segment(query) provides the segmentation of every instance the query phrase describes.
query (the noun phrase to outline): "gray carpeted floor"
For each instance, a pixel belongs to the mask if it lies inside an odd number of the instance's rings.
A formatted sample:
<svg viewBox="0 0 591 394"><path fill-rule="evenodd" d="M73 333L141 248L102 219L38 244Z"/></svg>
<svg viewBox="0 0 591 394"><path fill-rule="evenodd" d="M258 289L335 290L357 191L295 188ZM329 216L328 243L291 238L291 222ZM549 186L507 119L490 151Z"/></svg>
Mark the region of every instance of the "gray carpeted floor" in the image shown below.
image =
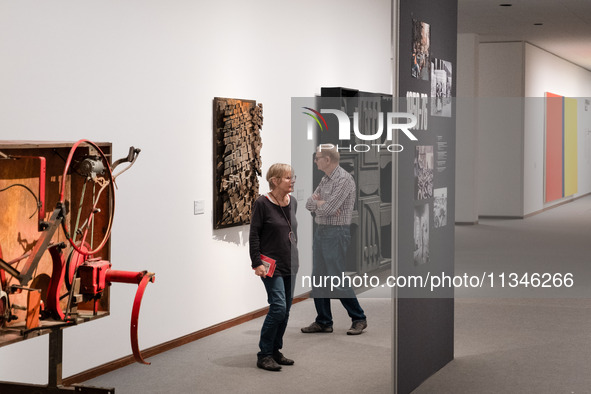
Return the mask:
<svg viewBox="0 0 591 394"><path fill-rule="evenodd" d="M524 220L483 220L478 226L456 226L456 273L508 272L573 272L577 297L565 298L572 294L549 290L538 293L519 292L519 298L503 298L511 295L510 289L493 292L484 297L479 292L457 291L455 325L455 360L424 382L414 393L591 393L591 274L591 195ZM367 298L367 293L360 301L368 316L369 327L364 334L355 337L344 335L350 323L342 307L334 300L335 332L331 334L300 334L299 328L310 323L315 315L313 304L310 300L294 305L285 339L284 353L297 362L277 373L258 370L255 365L258 335L263 318L255 320L151 358L152 366L132 365L84 383L90 385L116 388L116 394L138 393L307 393L314 392L337 393L392 393L391 360L392 304L387 298ZM541 295L541 298L525 298L528 294Z"/></svg>
<svg viewBox="0 0 591 394"><path fill-rule="evenodd" d="M455 359L416 389L414 394L439 393L591 393L591 195L523 220L481 220L478 226L456 226L456 274L466 272L473 274L485 272L506 273L572 273L575 286L569 289L520 287L516 289L498 287L489 293L496 298L466 298L479 295L479 291L456 291L455 312ZM504 298L517 293L521 298ZM526 298L534 295L538 298Z"/></svg>
<svg viewBox="0 0 591 394"><path fill-rule="evenodd" d="M299 329L314 321L315 311L312 300L307 300L294 305L285 337L283 353L296 361L295 366L284 366L281 372L264 371L256 367L256 354L258 350L258 339L263 318L254 320L150 358L151 366L134 364L89 381L83 384L104 387L114 387L117 394L157 393L311 393L315 392L334 393L362 392L367 393L382 393L391 392L391 300L383 299L360 299L361 303L368 317L369 326L364 334L357 336L347 336L346 332L351 323L343 307L333 300L334 332L329 334L302 334Z"/></svg>
<svg viewBox="0 0 591 394"><path fill-rule="evenodd" d="M540 299L530 300L524 299L456 299L456 328L455 359L416 389L413 394L437 393L441 394L462 393L556 393L591 393L590 361L591 357L591 301L581 299L570 300Z"/></svg>

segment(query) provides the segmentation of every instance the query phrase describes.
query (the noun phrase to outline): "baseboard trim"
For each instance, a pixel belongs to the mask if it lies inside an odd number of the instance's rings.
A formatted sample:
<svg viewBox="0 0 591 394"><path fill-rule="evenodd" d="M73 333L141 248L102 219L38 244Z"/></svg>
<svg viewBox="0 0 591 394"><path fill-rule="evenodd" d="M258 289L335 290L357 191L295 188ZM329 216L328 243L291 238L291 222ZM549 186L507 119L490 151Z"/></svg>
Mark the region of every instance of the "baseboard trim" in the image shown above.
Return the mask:
<svg viewBox="0 0 591 394"><path fill-rule="evenodd" d="M146 349L142 351L142 355L145 359L211 335L260 317L267 314L268 306L254 311L186 335ZM132 355L129 355L101 365L63 379L63 385L68 386L81 383L126 366L133 364L135 360ZM303 301L310 298L310 291L293 298L293 304Z"/></svg>
<svg viewBox="0 0 591 394"><path fill-rule="evenodd" d="M575 197L568 198L568 199L552 205L544 208L540 210L532 212L522 216L505 216L483 215L479 215L479 219L505 219L510 220L521 219L525 219L558 207L575 201L581 198L587 197L587 196L591 195L591 192ZM455 225L472 224L477 224L478 222L474 223L466 222L456 222Z"/></svg>
<svg viewBox="0 0 591 394"><path fill-rule="evenodd" d="M524 218L528 218L544 212L560 206L563 205L573 202L581 198L591 195L591 191L590 193L583 194L583 195L571 198L567 200L563 201L542 209L525 215Z"/></svg>
<svg viewBox="0 0 591 394"><path fill-rule="evenodd" d="M479 215L479 219L492 219L507 220L511 220L524 219L524 216L503 216L485 215Z"/></svg>

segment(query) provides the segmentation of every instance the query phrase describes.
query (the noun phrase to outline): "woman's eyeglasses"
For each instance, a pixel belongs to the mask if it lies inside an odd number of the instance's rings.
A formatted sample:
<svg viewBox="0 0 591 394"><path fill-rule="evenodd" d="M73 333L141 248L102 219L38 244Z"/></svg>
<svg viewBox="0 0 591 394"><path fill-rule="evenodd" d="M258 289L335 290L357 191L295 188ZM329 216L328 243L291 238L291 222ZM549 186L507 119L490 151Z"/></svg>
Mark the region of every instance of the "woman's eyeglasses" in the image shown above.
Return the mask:
<svg viewBox="0 0 591 394"><path fill-rule="evenodd" d="M295 182L297 178L296 174L295 175L285 177L281 178L277 177L274 179L284 179L288 180L292 182Z"/></svg>

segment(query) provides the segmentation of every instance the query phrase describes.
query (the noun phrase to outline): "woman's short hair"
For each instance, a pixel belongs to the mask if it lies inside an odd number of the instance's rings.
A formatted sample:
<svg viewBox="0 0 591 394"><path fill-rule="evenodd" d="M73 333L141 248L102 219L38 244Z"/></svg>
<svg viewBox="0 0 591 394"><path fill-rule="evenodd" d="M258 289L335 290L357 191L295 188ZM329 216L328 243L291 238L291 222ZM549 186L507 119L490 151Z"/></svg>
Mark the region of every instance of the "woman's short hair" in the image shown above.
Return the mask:
<svg viewBox="0 0 591 394"><path fill-rule="evenodd" d="M321 154L321 155L329 157L331 162L334 163L339 163L340 159L340 154L336 146L332 144L322 144L317 147L317 153Z"/></svg>
<svg viewBox="0 0 591 394"><path fill-rule="evenodd" d="M268 181L270 190L274 190L275 186L272 181L272 179L277 178L281 178L288 174L292 174L292 168L289 164L279 163L275 163L269 168L267 172L266 179Z"/></svg>

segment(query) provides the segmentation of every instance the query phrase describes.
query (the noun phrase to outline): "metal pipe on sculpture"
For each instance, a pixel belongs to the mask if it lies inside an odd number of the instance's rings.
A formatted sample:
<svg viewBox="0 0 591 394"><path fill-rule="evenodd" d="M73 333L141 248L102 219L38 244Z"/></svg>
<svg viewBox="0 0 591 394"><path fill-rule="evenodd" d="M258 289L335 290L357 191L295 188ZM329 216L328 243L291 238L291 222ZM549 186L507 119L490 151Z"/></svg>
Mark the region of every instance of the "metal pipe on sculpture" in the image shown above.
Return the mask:
<svg viewBox="0 0 591 394"><path fill-rule="evenodd" d="M135 360L140 363L149 365L150 363L144 360L141 354L138 343L138 321L142 298L146 287L149 282L154 282L155 278L155 274L144 271L140 273L136 272L108 270L107 273L107 282L114 282L138 284L138 288L134 299L131 318L130 331L132 350Z"/></svg>
<svg viewBox="0 0 591 394"><path fill-rule="evenodd" d="M139 313L143 294L148 283L155 281L155 274L147 271L135 272L114 270L110 269L111 265L108 261L102 260L95 260L91 261L87 261L78 268L78 276L81 280L80 287L80 292L84 295L94 297L100 294L109 286L113 283L120 283L137 284L138 286L132 309L130 329L130 335L133 355L137 362L150 365L143 358L139 349L138 340L138 327Z"/></svg>

